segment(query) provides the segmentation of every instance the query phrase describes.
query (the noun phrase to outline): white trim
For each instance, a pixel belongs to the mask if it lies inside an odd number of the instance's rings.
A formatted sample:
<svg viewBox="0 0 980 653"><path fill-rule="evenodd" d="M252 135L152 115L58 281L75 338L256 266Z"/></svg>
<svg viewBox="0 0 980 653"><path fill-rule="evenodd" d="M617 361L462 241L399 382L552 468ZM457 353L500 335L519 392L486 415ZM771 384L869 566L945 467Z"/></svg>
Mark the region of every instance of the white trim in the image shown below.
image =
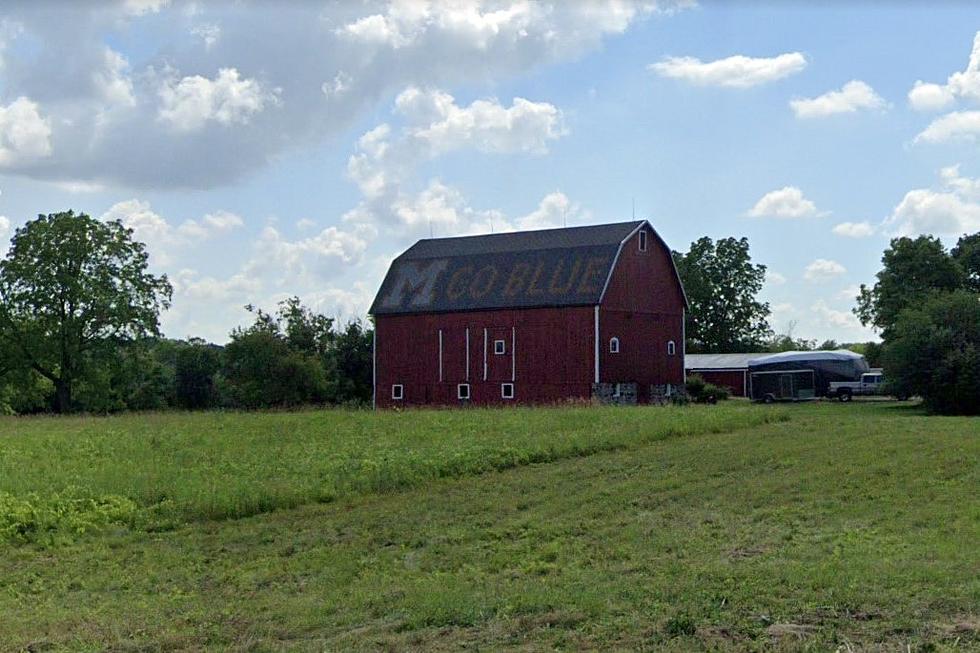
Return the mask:
<svg viewBox="0 0 980 653"><path fill-rule="evenodd" d="M470 347L469 328L465 328L465 362L466 366L465 373L465 381L469 382L470 374Z"/></svg>
<svg viewBox="0 0 980 653"><path fill-rule="evenodd" d="M372 345L372 409L376 409L377 405L377 323L375 323L373 332Z"/></svg>
<svg viewBox="0 0 980 653"><path fill-rule="evenodd" d="M494 355L506 355L506 339L494 339ZM498 344L501 345L498 350Z"/></svg>
<svg viewBox="0 0 980 653"><path fill-rule="evenodd" d="M620 353L620 340L617 336L612 336L609 341L609 353L617 354Z"/></svg>
<svg viewBox="0 0 980 653"><path fill-rule="evenodd" d="M507 400L513 400L515 397L515 388L514 383L510 382L510 383L504 382L506 383L501 383L501 398ZM505 390L509 385L510 391L510 396L506 396Z"/></svg>
<svg viewBox="0 0 980 653"><path fill-rule="evenodd" d="M404 388L403 384L393 384L391 387L391 399L394 401L400 401L404 399ZM397 395L399 396L396 396L396 389L398 390Z"/></svg>
<svg viewBox="0 0 980 653"><path fill-rule="evenodd" d="M602 304L613 274L617 266L619 257L626 243L646 224L645 220L626 236L621 242L614 257L601 293L600 292L599 303Z"/></svg>
<svg viewBox="0 0 980 653"><path fill-rule="evenodd" d="M667 356L676 356L676 346L675 341L671 340L667 342Z"/></svg>
<svg viewBox="0 0 980 653"><path fill-rule="evenodd" d="M597 304L594 308L594 383L598 384L600 377L600 343L599 320L599 307Z"/></svg>
<svg viewBox="0 0 980 653"><path fill-rule="evenodd" d="M641 229L638 234L638 252L648 252L648 241L647 232Z"/></svg>
<svg viewBox="0 0 980 653"><path fill-rule="evenodd" d="M484 327L484 334L483 363L483 380L486 381L488 377L488 329Z"/></svg>
<svg viewBox="0 0 980 653"><path fill-rule="evenodd" d="M470 400L471 396L471 389L469 383L462 383L457 385L457 400ZM464 387L466 390L466 395L464 398L462 395Z"/></svg>
<svg viewBox="0 0 980 653"><path fill-rule="evenodd" d="M439 383L443 383L443 333L442 329L439 329L438 334L438 343L439 347L438 356L438 367Z"/></svg>
<svg viewBox="0 0 980 653"><path fill-rule="evenodd" d="M516 381L516 327L512 327L512 334L511 351L512 365L511 382Z"/></svg>

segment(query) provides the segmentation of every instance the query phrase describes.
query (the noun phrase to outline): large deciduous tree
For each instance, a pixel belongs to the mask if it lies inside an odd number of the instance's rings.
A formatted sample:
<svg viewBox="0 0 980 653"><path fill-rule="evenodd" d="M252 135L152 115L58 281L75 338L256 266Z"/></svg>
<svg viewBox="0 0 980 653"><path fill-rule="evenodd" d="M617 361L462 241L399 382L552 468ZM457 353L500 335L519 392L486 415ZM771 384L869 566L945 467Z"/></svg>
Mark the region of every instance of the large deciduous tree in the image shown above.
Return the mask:
<svg viewBox="0 0 980 653"><path fill-rule="evenodd" d="M947 292L962 288L966 282L962 267L948 253L939 239L932 236L924 235L916 238L901 237L893 239L882 257L883 269L877 273L877 281L871 289L862 283L854 312L865 326L871 326L881 331L884 339L888 339L892 328L902 310L918 305L935 292Z"/></svg>
<svg viewBox="0 0 980 653"><path fill-rule="evenodd" d="M55 408L60 413L71 409L73 383L82 376L86 366L115 343L159 332L159 311L169 306L172 290L166 276L154 276L148 272L148 257L144 243L134 240L132 232L117 221L101 222L85 214L70 211L40 216L17 230L6 257L0 264L0 336L21 365L49 380L55 388Z"/></svg>
<svg viewBox="0 0 980 653"><path fill-rule="evenodd" d="M747 239L726 238L713 242L710 238L704 237L692 243L687 254L672 252L689 301L686 323L686 334L689 352L721 353L760 349L772 333L767 320L770 313L769 305L756 299L764 284L766 266L752 263Z"/></svg>

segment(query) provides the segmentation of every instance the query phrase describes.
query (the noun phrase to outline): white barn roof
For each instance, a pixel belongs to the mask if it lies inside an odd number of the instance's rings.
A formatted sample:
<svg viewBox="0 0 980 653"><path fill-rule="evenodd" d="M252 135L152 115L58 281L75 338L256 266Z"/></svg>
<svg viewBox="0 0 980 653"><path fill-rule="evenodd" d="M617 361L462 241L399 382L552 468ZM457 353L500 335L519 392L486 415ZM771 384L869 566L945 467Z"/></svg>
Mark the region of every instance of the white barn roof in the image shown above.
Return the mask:
<svg viewBox="0 0 980 653"><path fill-rule="evenodd" d="M749 360L758 358L764 354L757 353L706 354L685 354L685 369L690 370L741 370L747 368Z"/></svg>

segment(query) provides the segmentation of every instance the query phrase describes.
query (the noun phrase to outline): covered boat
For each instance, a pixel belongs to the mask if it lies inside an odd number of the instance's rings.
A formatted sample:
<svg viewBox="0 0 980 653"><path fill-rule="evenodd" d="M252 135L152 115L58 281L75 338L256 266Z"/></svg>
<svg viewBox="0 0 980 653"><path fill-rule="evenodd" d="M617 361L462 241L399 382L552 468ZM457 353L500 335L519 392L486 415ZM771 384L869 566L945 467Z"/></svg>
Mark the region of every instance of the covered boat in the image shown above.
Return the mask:
<svg viewBox="0 0 980 653"><path fill-rule="evenodd" d="M870 370L864 356L848 350L828 351L791 351L759 356L747 362L751 397L755 401L806 400L827 395L830 382L859 380L862 374Z"/></svg>

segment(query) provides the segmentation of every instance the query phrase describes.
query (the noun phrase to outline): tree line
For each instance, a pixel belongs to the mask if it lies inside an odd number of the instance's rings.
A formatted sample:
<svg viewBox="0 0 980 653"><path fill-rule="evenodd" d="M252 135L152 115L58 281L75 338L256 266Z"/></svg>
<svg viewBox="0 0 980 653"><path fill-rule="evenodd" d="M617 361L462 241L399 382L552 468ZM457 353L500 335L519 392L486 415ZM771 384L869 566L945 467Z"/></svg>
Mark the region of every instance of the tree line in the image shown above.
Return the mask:
<svg viewBox="0 0 980 653"><path fill-rule="evenodd" d="M296 297L281 302L273 314L249 305L255 320L250 326L233 330L225 347L198 339L174 340L161 337L159 311L169 307L173 289L166 276L149 273L146 246L118 221L101 221L71 211L39 216L16 231L5 259L0 262L0 412L15 413L131 410L282 407L309 404L365 405L371 401L373 329L356 320L343 325L302 305Z"/></svg>

